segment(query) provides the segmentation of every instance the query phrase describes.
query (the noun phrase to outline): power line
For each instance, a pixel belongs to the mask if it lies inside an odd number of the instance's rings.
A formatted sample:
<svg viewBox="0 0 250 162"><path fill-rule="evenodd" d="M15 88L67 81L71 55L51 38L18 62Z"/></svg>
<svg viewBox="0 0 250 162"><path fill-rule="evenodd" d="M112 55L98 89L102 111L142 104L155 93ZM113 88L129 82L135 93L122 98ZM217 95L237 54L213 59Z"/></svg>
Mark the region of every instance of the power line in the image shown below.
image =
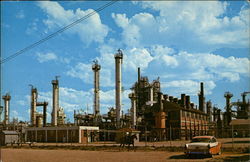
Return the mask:
<svg viewBox="0 0 250 162"><path fill-rule="evenodd" d="M86 19L92 16L106 8L117 2L119 0L112 0L99 8L93 11L81 18L62 28L55 32L40 40L30 45L7 57L2 60L1 60L0 64L2 64L6 62L11 60L12 59L25 52L31 49L48 40L56 36L61 33L77 24Z"/></svg>

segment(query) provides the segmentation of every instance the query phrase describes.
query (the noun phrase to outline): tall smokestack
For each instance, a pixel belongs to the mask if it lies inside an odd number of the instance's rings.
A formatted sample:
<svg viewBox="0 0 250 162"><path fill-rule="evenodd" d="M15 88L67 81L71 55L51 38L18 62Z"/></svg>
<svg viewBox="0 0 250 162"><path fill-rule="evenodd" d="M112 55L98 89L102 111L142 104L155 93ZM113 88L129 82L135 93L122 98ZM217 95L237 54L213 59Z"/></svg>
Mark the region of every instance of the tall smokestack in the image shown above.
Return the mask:
<svg viewBox="0 0 250 162"><path fill-rule="evenodd" d="M243 92L241 95L242 95L242 102L243 104L246 104L246 95L249 93L250 93L250 92ZM245 107L243 106L243 107ZM244 109L244 108L243 109Z"/></svg>
<svg viewBox="0 0 250 162"><path fill-rule="evenodd" d="M135 113L141 112L141 107L140 102L141 102L140 87L140 82L141 78L140 67L138 67L138 75L137 86L135 88L137 93L136 96L137 94L136 98L137 96L136 103L136 107L138 111L138 112Z"/></svg>
<svg viewBox="0 0 250 162"><path fill-rule="evenodd" d="M121 102L121 94L122 88L121 77L122 79L121 71L121 67L123 56L123 54L121 50L119 48L118 53L116 53L114 57L115 57L115 64L116 70L115 68L116 72L115 74L116 76L116 118L117 126L119 129L120 125L120 118Z"/></svg>
<svg viewBox="0 0 250 162"><path fill-rule="evenodd" d="M186 108L186 99L185 94L181 94L181 106L184 108Z"/></svg>
<svg viewBox="0 0 250 162"><path fill-rule="evenodd" d="M8 93L4 96L2 96L2 98L4 101L4 107L5 111L4 118L4 125L10 124L9 123L9 114L10 102L9 102L11 98L11 97Z"/></svg>
<svg viewBox="0 0 250 162"><path fill-rule="evenodd" d="M160 112L163 112L163 106L162 97L162 93L160 92L158 92L158 102L160 110Z"/></svg>
<svg viewBox="0 0 250 162"><path fill-rule="evenodd" d="M93 66L92 64L92 69L94 72L94 113L95 117L96 117L100 115L100 109L99 94L99 89L100 91L99 84L99 72L101 68L102 67L98 64L97 60L95 60Z"/></svg>
<svg viewBox="0 0 250 162"><path fill-rule="evenodd" d="M46 127L47 123L46 125L47 121L46 123L47 119L47 116L46 111L47 113L47 108L48 102L44 102L43 105L43 127Z"/></svg>
<svg viewBox="0 0 250 162"><path fill-rule="evenodd" d="M0 123L2 120L2 118L3 106L0 105Z"/></svg>
<svg viewBox="0 0 250 162"><path fill-rule="evenodd" d="M212 119L212 102L210 100L206 103L207 107L206 105L207 109L207 113L209 118L208 117L209 122L210 122L214 121Z"/></svg>
<svg viewBox="0 0 250 162"><path fill-rule="evenodd" d="M34 89L32 85L31 87L31 107L30 111L31 119L31 126L36 126L36 112L37 98L37 90L35 87Z"/></svg>
<svg viewBox="0 0 250 162"><path fill-rule="evenodd" d="M233 97L233 94L229 92L225 92L224 96L226 99L226 119L225 119L227 123L227 127L228 126L232 119L232 114L230 102L231 97Z"/></svg>
<svg viewBox="0 0 250 162"><path fill-rule="evenodd" d="M185 96L185 101L186 101L185 105L187 109L190 109L191 105L190 104L190 96L186 95L188 96Z"/></svg>
<svg viewBox="0 0 250 162"><path fill-rule="evenodd" d="M53 106L52 113L52 119L51 117L52 121L51 122L52 126L57 126L57 112L59 108L59 85L58 76L56 76L56 80L52 80L53 90L53 100L52 102Z"/></svg>
<svg viewBox="0 0 250 162"><path fill-rule="evenodd" d="M136 97L134 93L130 93L129 96L129 97L131 100L131 107L132 111L130 112L132 112L131 116L132 122L132 128L135 128L136 126Z"/></svg>
<svg viewBox="0 0 250 162"><path fill-rule="evenodd" d="M224 96L226 99L226 111L229 112L231 111L230 106L230 100L232 96L233 98L233 94L229 92L225 92Z"/></svg>
<svg viewBox="0 0 250 162"><path fill-rule="evenodd" d="M138 67L138 85L140 81L140 76L141 78L140 73L140 67Z"/></svg>
<svg viewBox="0 0 250 162"><path fill-rule="evenodd" d="M205 112L205 106L206 102L205 104L204 90L203 82L201 82L200 85L200 92L198 96L199 96L199 110Z"/></svg>

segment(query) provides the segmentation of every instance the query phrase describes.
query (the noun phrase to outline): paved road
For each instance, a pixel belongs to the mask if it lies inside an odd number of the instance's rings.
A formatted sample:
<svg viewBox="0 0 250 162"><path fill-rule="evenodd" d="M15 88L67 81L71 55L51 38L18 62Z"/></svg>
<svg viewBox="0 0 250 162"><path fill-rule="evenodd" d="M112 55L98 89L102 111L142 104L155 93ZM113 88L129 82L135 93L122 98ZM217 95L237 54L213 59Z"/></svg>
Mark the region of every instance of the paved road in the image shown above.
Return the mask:
<svg viewBox="0 0 250 162"><path fill-rule="evenodd" d="M3 162L94 162L113 162L111 161L120 162L152 162L175 161L186 161L190 162L193 161L197 162L202 161L200 162L209 161L231 161L240 160L245 161L249 160L250 154L225 153L221 155L216 156L213 158L201 158L187 159L182 152L175 152L153 151L146 152L144 151L135 151L137 152L129 151L122 151L124 152L116 151L93 151L71 150L50 150L28 149L2 149L2 158Z"/></svg>

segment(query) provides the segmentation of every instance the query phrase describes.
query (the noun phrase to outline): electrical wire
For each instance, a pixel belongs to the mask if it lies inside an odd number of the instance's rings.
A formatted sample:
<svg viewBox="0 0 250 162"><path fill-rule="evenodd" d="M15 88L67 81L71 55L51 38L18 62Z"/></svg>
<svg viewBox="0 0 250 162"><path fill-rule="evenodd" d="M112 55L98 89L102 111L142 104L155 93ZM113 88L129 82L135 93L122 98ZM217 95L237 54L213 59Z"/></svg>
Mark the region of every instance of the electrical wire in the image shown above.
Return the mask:
<svg viewBox="0 0 250 162"><path fill-rule="evenodd" d="M112 0L99 8L93 11L81 18L62 28L55 32L40 40L26 47L11 55L7 57L2 60L1 60L0 64L2 64L13 59L19 55L37 46L42 43L43 43L48 40L56 36L61 33L77 24L101 11L106 8L112 5L118 1L119 0Z"/></svg>

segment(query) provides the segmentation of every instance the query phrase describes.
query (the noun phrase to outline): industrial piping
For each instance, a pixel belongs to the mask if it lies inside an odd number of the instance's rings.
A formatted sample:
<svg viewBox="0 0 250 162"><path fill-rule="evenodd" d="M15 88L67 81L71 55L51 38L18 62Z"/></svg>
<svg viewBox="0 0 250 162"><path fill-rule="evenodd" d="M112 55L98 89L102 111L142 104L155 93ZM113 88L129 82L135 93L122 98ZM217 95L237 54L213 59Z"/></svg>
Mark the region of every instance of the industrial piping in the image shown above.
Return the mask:
<svg viewBox="0 0 250 162"><path fill-rule="evenodd" d="M121 71L121 67L123 56L123 54L121 50L119 48L118 53L116 53L114 57L115 57L115 65L116 71L115 75L116 81L116 101L115 99L116 103L116 123L118 129L120 126L120 119L121 103L122 105L121 101L121 97L122 85L121 80L122 76Z"/></svg>

